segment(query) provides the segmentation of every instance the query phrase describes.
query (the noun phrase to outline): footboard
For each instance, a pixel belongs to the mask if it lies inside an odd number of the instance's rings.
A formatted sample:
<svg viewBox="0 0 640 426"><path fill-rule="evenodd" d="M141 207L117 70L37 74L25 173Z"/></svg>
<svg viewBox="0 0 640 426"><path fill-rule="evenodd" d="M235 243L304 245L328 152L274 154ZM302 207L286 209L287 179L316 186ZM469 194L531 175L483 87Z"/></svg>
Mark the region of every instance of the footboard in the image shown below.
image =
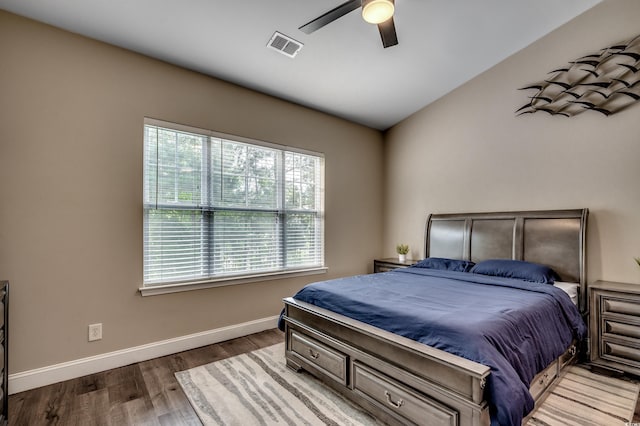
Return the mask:
<svg viewBox="0 0 640 426"><path fill-rule="evenodd" d="M290 368L306 370L381 420L390 424L469 425L490 425L490 420L483 390L490 369L485 366L323 309L289 298L285 302L286 361Z"/></svg>
<svg viewBox="0 0 640 426"><path fill-rule="evenodd" d="M389 424L405 425L488 426L490 422L488 406L484 396L484 385L490 372L490 367L445 352L310 304L287 297L285 301L285 313L286 363L293 370L304 369L379 419ZM576 360L575 341L566 352L535 377L529 390L539 406L562 375L562 370Z"/></svg>

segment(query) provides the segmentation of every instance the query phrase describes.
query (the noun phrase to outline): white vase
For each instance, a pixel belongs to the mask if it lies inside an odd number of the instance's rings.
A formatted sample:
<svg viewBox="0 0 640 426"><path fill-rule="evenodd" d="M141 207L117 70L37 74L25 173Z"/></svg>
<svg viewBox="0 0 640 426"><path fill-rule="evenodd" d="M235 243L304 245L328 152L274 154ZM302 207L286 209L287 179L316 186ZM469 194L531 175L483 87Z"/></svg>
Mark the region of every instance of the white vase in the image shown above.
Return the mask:
<svg viewBox="0 0 640 426"><path fill-rule="evenodd" d="M398 258L399 262L405 262L406 260L406 255L404 254L398 254Z"/></svg>

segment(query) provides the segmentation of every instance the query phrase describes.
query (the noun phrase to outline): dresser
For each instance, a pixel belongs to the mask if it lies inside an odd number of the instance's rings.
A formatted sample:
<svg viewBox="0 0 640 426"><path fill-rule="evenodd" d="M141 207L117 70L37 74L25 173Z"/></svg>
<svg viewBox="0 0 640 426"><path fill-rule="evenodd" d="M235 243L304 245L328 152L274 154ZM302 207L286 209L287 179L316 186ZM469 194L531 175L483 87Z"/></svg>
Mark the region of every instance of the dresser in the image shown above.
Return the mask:
<svg viewBox="0 0 640 426"><path fill-rule="evenodd" d="M385 258L381 259L374 259L374 273L387 272L397 268L402 268L410 266L418 262L417 260L408 259L401 263L397 258Z"/></svg>
<svg viewBox="0 0 640 426"><path fill-rule="evenodd" d="M640 284L634 284L603 281L597 281L589 286L590 314L590 360L595 365L637 375L640 375Z"/></svg>

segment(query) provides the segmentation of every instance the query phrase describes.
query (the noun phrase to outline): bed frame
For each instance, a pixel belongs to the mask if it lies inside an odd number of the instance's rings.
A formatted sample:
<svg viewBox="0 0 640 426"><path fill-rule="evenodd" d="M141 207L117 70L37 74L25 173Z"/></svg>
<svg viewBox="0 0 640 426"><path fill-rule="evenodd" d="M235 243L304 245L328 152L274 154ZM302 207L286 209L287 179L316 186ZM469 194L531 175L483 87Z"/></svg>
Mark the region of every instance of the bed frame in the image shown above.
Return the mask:
<svg viewBox="0 0 640 426"><path fill-rule="evenodd" d="M306 370L387 424L486 426L490 425L490 416L483 389L491 370L484 365L462 358L313 305L288 298L285 302L286 363L293 370ZM425 234L425 256L451 258L478 261L494 258L512 258L550 265L560 276L562 281L580 283L579 307L583 313L586 306L585 238L588 209L571 210L456 214L433 214L428 217ZM530 390L538 405L554 382L560 377L564 367L576 359L576 341L562 355L534 378Z"/></svg>

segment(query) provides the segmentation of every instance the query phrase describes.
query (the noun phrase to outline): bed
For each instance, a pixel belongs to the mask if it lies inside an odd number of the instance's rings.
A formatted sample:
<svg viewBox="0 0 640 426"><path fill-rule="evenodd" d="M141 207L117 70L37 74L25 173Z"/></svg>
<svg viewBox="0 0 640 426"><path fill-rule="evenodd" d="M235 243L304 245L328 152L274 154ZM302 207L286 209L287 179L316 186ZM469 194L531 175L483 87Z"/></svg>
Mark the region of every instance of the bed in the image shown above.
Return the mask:
<svg viewBox="0 0 640 426"><path fill-rule="evenodd" d="M526 415L561 375L564 367L575 360L578 347L586 329L580 316L585 314L585 235L588 210L571 210L456 214L433 214L428 217L425 236L425 257L475 263L483 266L497 259L508 259L548 266L558 275L555 279L578 288L577 308L561 289L552 285L524 283L511 277L486 276L480 268L469 270L436 270L416 268L328 281L307 286L295 296L286 299L282 322L285 333L287 366L296 370L306 370L387 424L460 425L518 424L526 420ZM499 329L490 332L483 329L494 322L510 323L514 330ZM525 368L505 366L503 356L509 362L521 356ZM510 332L518 340L516 344L505 338ZM447 312L444 305L456 305ZM532 323L530 331L524 323Z"/></svg>

